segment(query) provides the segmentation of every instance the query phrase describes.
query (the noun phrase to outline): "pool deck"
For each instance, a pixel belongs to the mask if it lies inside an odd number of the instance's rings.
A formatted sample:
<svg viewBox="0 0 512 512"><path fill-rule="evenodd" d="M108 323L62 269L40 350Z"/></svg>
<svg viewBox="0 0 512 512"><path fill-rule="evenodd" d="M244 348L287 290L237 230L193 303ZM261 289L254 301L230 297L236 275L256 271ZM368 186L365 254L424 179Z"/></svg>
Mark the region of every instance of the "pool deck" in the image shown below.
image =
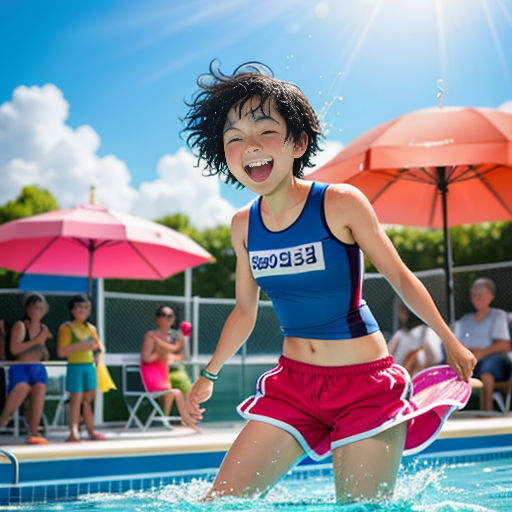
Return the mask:
<svg viewBox="0 0 512 512"><path fill-rule="evenodd" d="M151 455L220 452L225 452L230 446L245 423L235 423L215 424L209 423L201 424L202 434L197 434L192 429L182 426L176 426L171 430L159 428L153 428L145 431L132 429L128 430L122 428L100 429L106 437L106 441L84 441L77 443L66 443L67 430L53 431L48 437L50 443L46 445L31 445L23 444L25 438L17 438L7 435L0 435L0 447L15 455L20 462L47 460L85 458L93 457L97 458L133 455ZM460 412L452 415L442 428L436 443L456 439L463 443L472 440L477 442L480 438L512 435L512 415L487 415L475 412Z"/></svg>

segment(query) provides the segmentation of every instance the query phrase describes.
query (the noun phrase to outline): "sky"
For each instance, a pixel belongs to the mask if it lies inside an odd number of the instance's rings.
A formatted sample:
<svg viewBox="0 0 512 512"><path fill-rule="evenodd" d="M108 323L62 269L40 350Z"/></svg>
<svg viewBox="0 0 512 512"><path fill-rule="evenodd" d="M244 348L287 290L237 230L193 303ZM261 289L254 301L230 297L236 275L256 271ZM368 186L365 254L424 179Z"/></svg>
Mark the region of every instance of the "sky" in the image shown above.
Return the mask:
<svg viewBox="0 0 512 512"><path fill-rule="evenodd" d="M254 198L250 191L236 189L213 177L205 178L180 135L186 102L197 91L196 78L207 70L212 59L220 59L222 72L229 75L241 62L260 61L271 67L276 77L299 85L320 117L325 132L324 150L315 161L318 168L358 136L372 127L413 110L437 105L440 89L444 106L469 106L498 108L512 112L512 0L92 0L0 0L0 205L15 198L25 185L34 184L47 189L57 198L60 207L70 207L89 201L90 186L95 185L97 202L108 207L152 219L179 212L187 215L198 230L228 223L234 211Z"/></svg>

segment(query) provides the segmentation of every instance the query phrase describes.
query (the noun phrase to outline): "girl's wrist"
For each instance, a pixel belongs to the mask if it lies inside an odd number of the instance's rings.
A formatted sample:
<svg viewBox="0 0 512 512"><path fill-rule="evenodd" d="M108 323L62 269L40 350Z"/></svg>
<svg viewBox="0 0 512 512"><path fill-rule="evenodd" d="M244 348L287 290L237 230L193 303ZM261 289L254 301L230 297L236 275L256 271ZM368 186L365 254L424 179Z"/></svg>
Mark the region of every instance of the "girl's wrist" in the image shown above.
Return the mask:
<svg viewBox="0 0 512 512"><path fill-rule="evenodd" d="M216 374L209 372L205 367L200 373L201 376L213 382L214 382L219 379L219 374L220 372Z"/></svg>

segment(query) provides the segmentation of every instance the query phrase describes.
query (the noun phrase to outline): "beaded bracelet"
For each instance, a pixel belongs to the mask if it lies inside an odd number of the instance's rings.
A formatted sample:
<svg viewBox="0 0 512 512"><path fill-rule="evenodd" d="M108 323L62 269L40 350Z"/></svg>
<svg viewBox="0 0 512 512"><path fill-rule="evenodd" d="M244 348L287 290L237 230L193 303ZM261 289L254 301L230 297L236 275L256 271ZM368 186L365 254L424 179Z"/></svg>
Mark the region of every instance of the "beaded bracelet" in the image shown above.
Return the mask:
<svg viewBox="0 0 512 512"><path fill-rule="evenodd" d="M211 381L215 381L218 380L219 376L219 374L214 374L207 371L206 369L202 369L200 373L200 375Z"/></svg>

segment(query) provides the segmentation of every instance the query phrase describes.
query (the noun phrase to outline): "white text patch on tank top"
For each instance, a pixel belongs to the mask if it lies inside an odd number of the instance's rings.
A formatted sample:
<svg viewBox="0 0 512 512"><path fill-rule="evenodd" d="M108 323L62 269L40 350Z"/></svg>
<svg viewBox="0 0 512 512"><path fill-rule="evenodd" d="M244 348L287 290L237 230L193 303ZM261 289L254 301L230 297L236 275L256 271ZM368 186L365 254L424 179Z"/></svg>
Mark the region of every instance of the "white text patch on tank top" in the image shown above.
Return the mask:
<svg viewBox="0 0 512 512"><path fill-rule="evenodd" d="M254 278L282 275L297 274L325 269L325 264L322 245L321 241L279 249L249 251L249 256L251 268Z"/></svg>

